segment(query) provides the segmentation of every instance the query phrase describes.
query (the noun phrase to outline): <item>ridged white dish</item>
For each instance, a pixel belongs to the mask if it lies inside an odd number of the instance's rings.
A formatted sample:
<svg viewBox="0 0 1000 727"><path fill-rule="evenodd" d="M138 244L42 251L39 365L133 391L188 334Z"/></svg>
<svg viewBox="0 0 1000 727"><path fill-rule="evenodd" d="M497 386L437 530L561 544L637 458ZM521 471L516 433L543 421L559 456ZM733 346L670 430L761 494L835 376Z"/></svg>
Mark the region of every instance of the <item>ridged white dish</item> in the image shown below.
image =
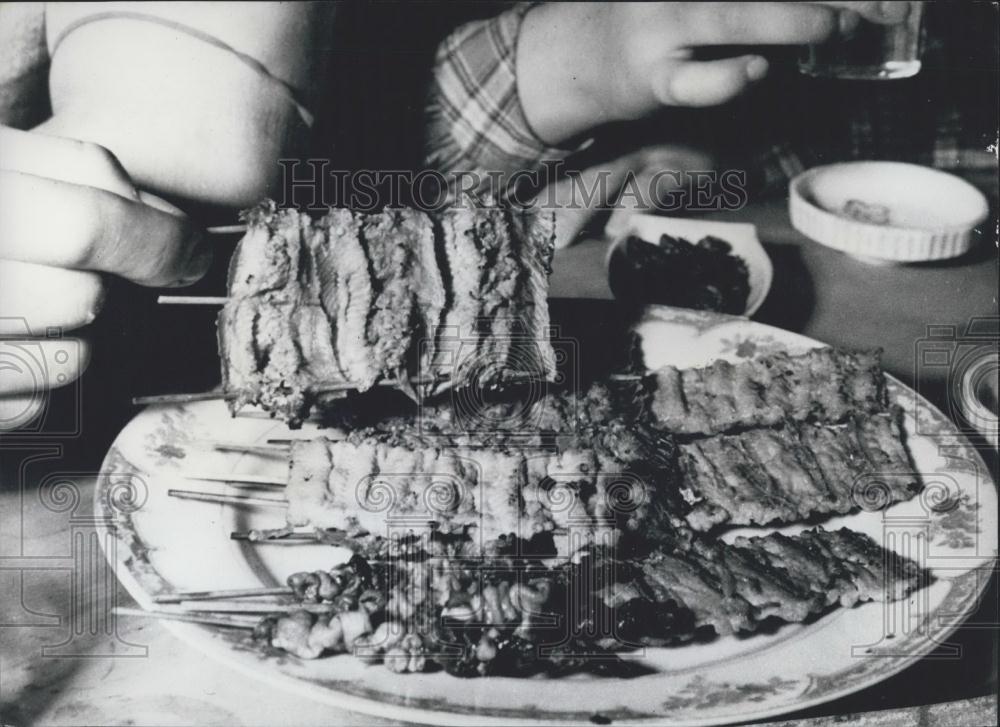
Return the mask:
<svg viewBox="0 0 1000 727"><path fill-rule="evenodd" d="M790 184L789 208L792 226L816 242L870 262L897 263L937 260L957 257L970 249L974 242L975 228L988 217L988 203L984 195L969 183L956 176L923 166L896 162L865 161L835 164L814 168L794 178ZM888 223L882 224L854 219L843 210L850 201L881 208L888 212Z"/></svg>

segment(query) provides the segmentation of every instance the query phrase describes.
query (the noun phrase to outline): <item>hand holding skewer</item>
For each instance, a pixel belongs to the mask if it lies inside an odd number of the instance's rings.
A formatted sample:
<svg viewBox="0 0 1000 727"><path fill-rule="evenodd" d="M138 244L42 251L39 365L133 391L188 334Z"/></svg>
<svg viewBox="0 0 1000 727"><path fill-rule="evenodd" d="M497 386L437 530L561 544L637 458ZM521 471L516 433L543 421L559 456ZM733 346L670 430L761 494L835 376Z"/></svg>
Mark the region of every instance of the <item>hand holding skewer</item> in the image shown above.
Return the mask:
<svg viewBox="0 0 1000 727"><path fill-rule="evenodd" d="M81 375L89 360L89 347L85 341L53 338L49 331L71 331L93 322L104 300L104 278L99 274L108 273L148 286L171 286L192 284L207 271L212 251L186 216L172 205L138 190L112 154L103 147L81 141L0 127L0 196L3 200L3 213L0 217L0 306L6 321L0 323L0 336L29 343L46 362L43 380L37 380L30 370L25 377L9 371L0 380L0 429L15 428L32 421L44 404L43 390L67 385Z"/></svg>

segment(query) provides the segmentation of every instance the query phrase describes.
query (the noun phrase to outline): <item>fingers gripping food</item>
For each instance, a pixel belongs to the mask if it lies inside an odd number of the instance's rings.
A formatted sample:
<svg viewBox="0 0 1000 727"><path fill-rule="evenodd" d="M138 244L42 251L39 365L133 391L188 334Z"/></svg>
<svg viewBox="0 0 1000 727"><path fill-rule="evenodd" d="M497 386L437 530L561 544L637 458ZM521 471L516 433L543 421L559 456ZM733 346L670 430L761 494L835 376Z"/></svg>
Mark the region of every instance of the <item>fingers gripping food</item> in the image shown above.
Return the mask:
<svg viewBox="0 0 1000 727"><path fill-rule="evenodd" d="M435 219L414 209L390 209L370 215L335 208L319 219L266 202L246 214L248 230L235 253L230 267L229 300L220 313L218 325L224 384L234 410L255 403L296 425L315 404L337 397L325 392L332 388L367 390L381 380L407 381L413 375L427 382L425 393L433 394L473 376L481 383L497 384L512 372L550 379L555 375L546 298L554 236L551 216L500 209L452 209Z"/></svg>

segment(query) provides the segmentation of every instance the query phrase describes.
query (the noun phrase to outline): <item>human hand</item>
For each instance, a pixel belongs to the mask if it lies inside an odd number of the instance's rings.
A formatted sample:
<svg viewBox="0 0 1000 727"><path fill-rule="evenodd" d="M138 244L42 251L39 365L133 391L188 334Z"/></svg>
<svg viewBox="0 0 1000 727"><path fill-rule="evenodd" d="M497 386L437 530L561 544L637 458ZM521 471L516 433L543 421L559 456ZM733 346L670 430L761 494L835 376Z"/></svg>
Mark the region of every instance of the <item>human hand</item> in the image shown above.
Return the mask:
<svg viewBox="0 0 1000 727"><path fill-rule="evenodd" d="M0 360L0 430L29 422L45 402L39 393L74 381L83 371L90 357L87 342L52 337L93 322L105 298L102 273L116 275L146 286L190 285L204 274L211 260L211 251L182 212L159 199L138 191L112 154L100 146L74 140L0 127L0 330L0 351L18 340L31 343L36 356L49 363L42 372L25 372ZM77 355L56 354L66 350L68 342L77 349ZM17 417L4 416L17 411Z"/></svg>
<svg viewBox="0 0 1000 727"><path fill-rule="evenodd" d="M694 60L694 50L699 47L808 44L823 41L839 29L846 33L861 16L878 23L899 23L908 16L910 3L845 2L823 3L741 2L641 3L557 3L536 7L524 18L517 53L518 90L526 117L537 134L547 143L558 144L603 123L640 118L663 106L711 106L729 101L766 75L769 66L763 56L753 53L715 60Z"/></svg>

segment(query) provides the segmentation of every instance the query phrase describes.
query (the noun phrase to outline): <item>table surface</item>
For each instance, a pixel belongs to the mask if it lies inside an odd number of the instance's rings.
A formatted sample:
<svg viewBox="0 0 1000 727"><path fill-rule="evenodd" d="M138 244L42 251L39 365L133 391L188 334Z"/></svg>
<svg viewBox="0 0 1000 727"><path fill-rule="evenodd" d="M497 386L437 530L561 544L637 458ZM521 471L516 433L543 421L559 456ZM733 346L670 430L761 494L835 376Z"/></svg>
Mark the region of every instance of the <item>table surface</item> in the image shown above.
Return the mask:
<svg viewBox="0 0 1000 727"><path fill-rule="evenodd" d="M7 725L52 724L260 725L273 724L392 724L384 720L337 710L282 691L219 666L169 634L161 625L132 618L118 622L116 639L87 609L94 589L116 594L120 606L133 603L121 587L100 576L101 568L84 568L93 578L76 577L86 557L101 559L101 553L73 545L67 509L42 506L37 491L43 479L56 470L73 481L82 503L77 511L88 512L95 479L83 469L67 472L62 445L10 438L0 441L0 539L0 723ZM972 317L997 315L997 255L988 242L960 260L942 264L899 267L870 266L808 241L790 227L784 200L775 200L732 212L713 214L714 219L754 223L776 269L771 294L755 318L838 346L883 348L886 369L944 404L944 372L916 368L914 349L931 324L954 325L961 332ZM954 638L963 648L960 660L925 660L879 686L789 718L796 725L825 725L833 722L823 716L885 710L862 718L868 724L988 724L996 718L997 629L961 629ZM602 267L607 243L593 239L557 253L551 293L559 297L610 297ZM86 420L81 438L67 448L105 450L114 430L91 435ZM996 625L998 599L995 579L975 620ZM957 705L925 706L962 699Z"/></svg>

